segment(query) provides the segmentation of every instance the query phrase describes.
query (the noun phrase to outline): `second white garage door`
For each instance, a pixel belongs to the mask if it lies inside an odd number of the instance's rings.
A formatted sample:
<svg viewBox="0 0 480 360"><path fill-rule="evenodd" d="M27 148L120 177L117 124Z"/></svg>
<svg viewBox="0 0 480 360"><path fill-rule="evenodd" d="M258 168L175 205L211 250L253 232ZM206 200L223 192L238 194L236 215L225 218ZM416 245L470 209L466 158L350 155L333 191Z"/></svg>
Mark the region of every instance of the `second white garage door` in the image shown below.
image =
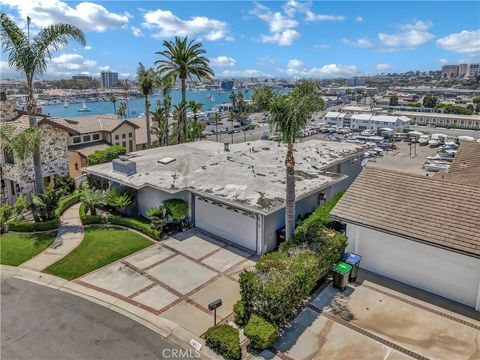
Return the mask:
<svg viewBox="0 0 480 360"><path fill-rule="evenodd" d="M257 251L256 220L254 217L247 216L239 212L229 210L225 207L221 207L198 198L195 199L195 226L220 237L226 240L251 250Z"/></svg>

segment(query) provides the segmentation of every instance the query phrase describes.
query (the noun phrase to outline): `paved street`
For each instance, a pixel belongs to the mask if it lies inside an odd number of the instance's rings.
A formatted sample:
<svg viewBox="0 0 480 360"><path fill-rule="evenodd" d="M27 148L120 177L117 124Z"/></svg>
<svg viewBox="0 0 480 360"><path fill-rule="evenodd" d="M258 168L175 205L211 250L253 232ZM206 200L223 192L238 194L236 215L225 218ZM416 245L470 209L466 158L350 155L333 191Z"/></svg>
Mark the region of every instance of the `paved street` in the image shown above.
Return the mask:
<svg viewBox="0 0 480 360"><path fill-rule="evenodd" d="M70 294L26 281L1 276L1 341L2 345L0 359L43 359L47 360L74 359L159 359L168 358L172 349L180 349L156 333L128 318L104 307Z"/></svg>

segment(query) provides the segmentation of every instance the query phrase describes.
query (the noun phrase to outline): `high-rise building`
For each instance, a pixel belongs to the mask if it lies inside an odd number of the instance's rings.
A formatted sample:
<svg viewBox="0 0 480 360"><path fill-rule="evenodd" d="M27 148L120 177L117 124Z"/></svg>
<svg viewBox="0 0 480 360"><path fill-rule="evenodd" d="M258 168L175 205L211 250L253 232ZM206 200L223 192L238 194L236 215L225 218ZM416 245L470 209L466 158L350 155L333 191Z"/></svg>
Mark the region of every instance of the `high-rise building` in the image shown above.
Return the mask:
<svg viewBox="0 0 480 360"><path fill-rule="evenodd" d="M226 81L222 81L221 86L223 91L228 91L232 90L234 85L234 81L232 80L224 80Z"/></svg>
<svg viewBox="0 0 480 360"><path fill-rule="evenodd" d="M480 63L475 63L477 64L469 64L469 66L468 77L473 78L480 75Z"/></svg>
<svg viewBox="0 0 480 360"><path fill-rule="evenodd" d="M459 65L443 65L442 68L441 77L444 78L457 77L459 73Z"/></svg>
<svg viewBox="0 0 480 360"><path fill-rule="evenodd" d="M469 64L460 64L458 70L458 76L461 77L468 77L469 75Z"/></svg>
<svg viewBox="0 0 480 360"><path fill-rule="evenodd" d="M72 75L72 80L92 80L92 76L87 75L83 74Z"/></svg>
<svg viewBox="0 0 480 360"><path fill-rule="evenodd" d="M117 86L118 82L118 74L117 72L107 71L102 71L101 74L102 87L108 88Z"/></svg>

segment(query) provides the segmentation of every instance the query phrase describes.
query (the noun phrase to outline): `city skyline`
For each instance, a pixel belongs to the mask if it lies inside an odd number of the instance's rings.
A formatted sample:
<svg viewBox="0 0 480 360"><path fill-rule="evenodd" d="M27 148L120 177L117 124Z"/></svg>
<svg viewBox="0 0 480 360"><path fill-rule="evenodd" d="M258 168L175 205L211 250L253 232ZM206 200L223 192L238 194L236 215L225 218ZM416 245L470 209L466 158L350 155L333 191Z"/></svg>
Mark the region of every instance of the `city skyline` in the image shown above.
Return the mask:
<svg viewBox="0 0 480 360"><path fill-rule="evenodd" d="M161 50L163 40L170 40L175 36L187 36L202 41L217 77L332 78L394 72L440 70L442 65L480 62L480 31L478 22L479 2L300 2L295 0L268 2L146 2L122 1L99 2L43 1L37 0L18 2L11 0L0 0L2 11L13 17L23 28L27 15L32 18L31 30L33 34L40 27L64 21L78 26L86 32L87 44L84 48L74 43L54 54L48 71L42 79L67 78L80 72L98 77L101 71L107 69L118 72L121 78L133 77L139 61L150 67L158 57L155 52ZM21 78L9 69L3 53L1 65L2 77ZM452 6L462 21L451 22Z"/></svg>

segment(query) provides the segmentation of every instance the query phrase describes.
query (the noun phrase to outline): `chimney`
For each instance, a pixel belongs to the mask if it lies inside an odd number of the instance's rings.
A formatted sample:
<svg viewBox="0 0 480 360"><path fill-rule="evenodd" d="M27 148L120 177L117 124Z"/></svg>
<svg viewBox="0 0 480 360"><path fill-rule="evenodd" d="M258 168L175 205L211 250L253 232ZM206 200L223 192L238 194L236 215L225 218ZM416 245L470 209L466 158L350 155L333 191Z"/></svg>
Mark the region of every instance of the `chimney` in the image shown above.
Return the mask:
<svg viewBox="0 0 480 360"><path fill-rule="evenodd" d="M114 172L121 173L128 176L132 175L136 173L136 164L135 162L128 159L129 158L125 156L121 156L117 159L112 160L112 169Z"/></svg>
<svg viewBox="0 0 480 360"><path fill-rule="evenodd" d="M230 143L226 142L224 144L224 150L225 152L229 152L229 144Z"/></svg>

